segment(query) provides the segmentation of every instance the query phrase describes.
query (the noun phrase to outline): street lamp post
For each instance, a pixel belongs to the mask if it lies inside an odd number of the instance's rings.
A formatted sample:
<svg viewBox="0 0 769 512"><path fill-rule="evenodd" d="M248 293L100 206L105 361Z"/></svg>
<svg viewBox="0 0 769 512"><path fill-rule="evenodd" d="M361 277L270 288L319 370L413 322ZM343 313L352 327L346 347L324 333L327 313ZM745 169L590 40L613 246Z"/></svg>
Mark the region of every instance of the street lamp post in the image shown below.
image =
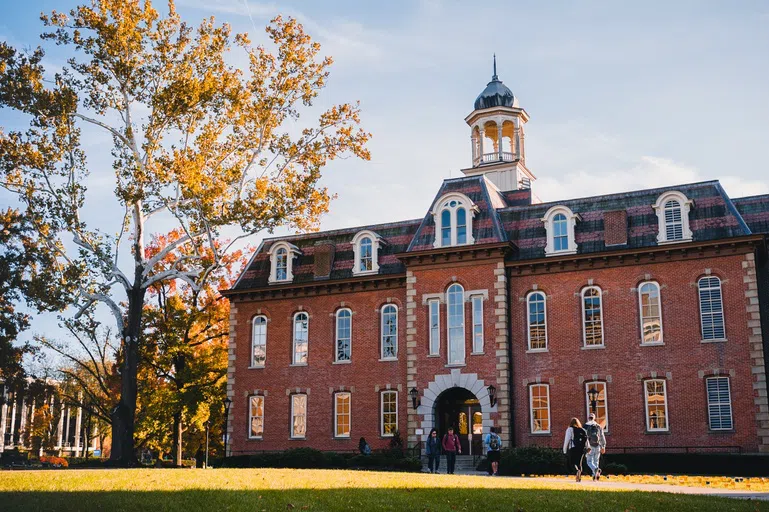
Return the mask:
<svg viewBox="0 0 769 512"><path fill-rule="evenodd" d="M588 396L592 413L597 415L597 402L599 391L593 387L588 390Z"/></svg>
<svg viewBox="0 0 769 512"><path fill-rule="evenodd" d="M229 411L232 401L228 396L224 401L225 416L224 423L224 457L227 458L228 433L228 429Z"/></svg>
<svg viewBox="0 0 769 512"><path fill-rule="evenodd" d="M205 467L208 468L209 466L209 432L210 420L205 421L206 446L205 455Z"/></svg>

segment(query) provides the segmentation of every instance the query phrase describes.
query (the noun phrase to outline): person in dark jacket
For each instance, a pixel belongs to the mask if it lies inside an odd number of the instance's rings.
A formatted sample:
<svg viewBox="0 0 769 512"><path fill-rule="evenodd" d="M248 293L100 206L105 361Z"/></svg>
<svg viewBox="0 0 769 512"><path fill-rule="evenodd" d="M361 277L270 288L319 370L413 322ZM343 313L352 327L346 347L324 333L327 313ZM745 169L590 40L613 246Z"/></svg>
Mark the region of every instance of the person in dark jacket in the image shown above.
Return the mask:
<svg viewBox="0 0 769 512"><path fill-rule="evenodd" d="M569 426L566 431L564 438L563 451L568 457L570 469L573 469L576 473L576 482L581 482L582 467L587 439L587 435L584 430L580 421L576 418L572 418Z"/></svg>
<svg viewBox="0 0 769 512"><path fill-rule="evenodd" d="M440 463L441 449L441 442L436 429L433 428L430 433L426 442L426 454L428 457L428 467L431 473L438 473Z"/></svg>
<svg viewBox="0 0 769 512"><path fill-rule="evenodd" d="M371 449L364 437L361 437L359 443L359 452L363 455L370 455L371 453Z"/></svg>
<svg viewBox="0 0 769 512"><path fill-rule="evenodd" d="M454 432L454 428L449 426L448 432L444 437L442 441L442 449L446 456L447 464L447 474L454 474L456 459L456 455L461 453L461 448L458 436Z"/></svg>

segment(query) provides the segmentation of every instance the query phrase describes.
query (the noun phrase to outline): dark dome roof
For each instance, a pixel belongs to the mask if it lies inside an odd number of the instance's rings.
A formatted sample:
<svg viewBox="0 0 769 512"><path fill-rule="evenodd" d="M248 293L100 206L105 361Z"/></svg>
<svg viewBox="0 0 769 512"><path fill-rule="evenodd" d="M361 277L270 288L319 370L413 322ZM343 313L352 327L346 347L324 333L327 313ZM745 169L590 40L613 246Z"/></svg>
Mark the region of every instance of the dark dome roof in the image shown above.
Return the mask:
<svg viewBox="0 0 769 512"><path fill-rule="evenodd" d="M474 105L475 110L484 109L494 107L517 107L517 100L510 89L501 82L495 74L484 90L476 99Z"/></svg>

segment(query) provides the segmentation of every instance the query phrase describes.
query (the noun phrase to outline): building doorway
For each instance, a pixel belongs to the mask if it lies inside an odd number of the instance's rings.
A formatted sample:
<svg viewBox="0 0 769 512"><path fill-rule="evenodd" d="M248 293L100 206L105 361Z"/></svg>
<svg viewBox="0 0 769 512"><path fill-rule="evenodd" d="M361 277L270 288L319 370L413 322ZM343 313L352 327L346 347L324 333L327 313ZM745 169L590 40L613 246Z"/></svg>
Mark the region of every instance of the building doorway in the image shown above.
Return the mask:
<svg viewBox="0 0 769 512"><path fill-rule="evenodd" d="M456 387L446 390L437 397L435 409L436 428L441 438L447 433L449 426L453 427L460 440L462 454L473 455L481 455L483 448L482 444L483 430L482 414L479 399L465 388Z"/></svg>

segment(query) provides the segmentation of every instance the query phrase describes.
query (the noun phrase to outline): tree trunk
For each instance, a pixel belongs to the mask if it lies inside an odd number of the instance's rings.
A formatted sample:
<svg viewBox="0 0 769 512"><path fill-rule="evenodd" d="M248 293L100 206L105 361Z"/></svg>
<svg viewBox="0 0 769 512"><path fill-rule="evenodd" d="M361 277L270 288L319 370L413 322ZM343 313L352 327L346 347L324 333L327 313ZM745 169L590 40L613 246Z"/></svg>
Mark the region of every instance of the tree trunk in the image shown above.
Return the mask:
<svg viewBox="0 0 769 512"><path fill-rule="evenodd" d="M182 467L183 451L182 445L183 439L182 411L180 410L174 414L174 431L173 435L174 443L174 462L177 467Z"/></svg>
<svg viewBox="0 0 769 512"><path fill-rule="evenodd" d="M145 290L141 286L141 266L137 265L135 284L129 295L128 304L127 326L125 334L124 349L124 359L121 371L121 394L119 403L114 407L111 413L112 431L112 443L111 460L120 466L135 466L139 464L134 448L134 437L135 417L137 398L137 384L139 349L139 338L141 327Z"/></svg>

